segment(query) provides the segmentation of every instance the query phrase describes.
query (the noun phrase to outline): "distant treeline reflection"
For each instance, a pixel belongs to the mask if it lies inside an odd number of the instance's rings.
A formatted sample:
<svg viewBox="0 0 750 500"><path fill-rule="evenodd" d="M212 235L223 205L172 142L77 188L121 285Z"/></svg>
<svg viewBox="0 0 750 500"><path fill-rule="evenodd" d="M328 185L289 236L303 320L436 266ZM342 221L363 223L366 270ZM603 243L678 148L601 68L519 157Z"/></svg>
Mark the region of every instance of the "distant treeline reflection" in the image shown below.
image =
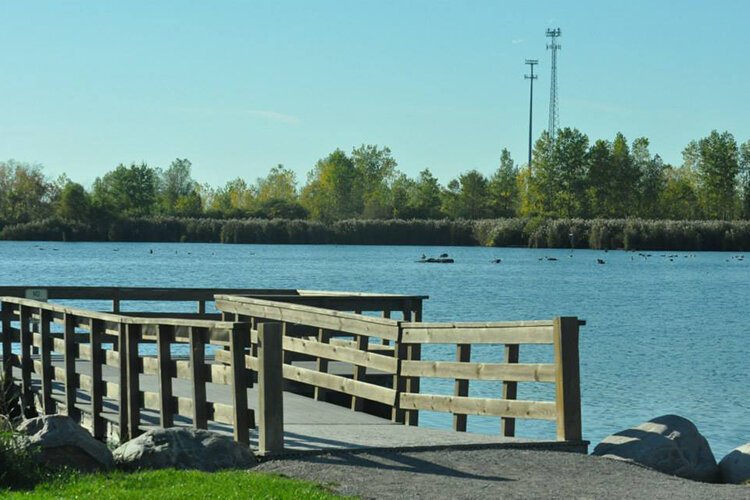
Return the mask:
<svg viewBox="0 0 750 500"><path fill-rule="evenodd" d="M516 246L540 248L578 248L646 250L690 250L743 251L750 250L750 221L681 221L626 219L551 219L517 218L472 220L366 220L356 219L325 223L306 220L272 219L235 219L146 217L121 219L105 225L92 225L65 219L51 218L36 222L6 226L0 235L6 240L62 241L197 242L252 244L323 244L400 245Z"/></svg>

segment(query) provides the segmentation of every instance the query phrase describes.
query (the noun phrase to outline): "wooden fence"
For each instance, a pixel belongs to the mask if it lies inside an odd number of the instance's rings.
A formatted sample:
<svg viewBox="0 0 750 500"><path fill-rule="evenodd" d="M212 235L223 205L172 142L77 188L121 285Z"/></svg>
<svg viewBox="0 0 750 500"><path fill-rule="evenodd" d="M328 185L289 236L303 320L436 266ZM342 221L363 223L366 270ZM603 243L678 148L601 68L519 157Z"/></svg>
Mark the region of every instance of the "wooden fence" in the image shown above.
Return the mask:
<svg viewBox="0 0 750 500"><path fill-rule="evenodd" d="M211 423L231 425L236 440L248 443L249 430L257 424L262 451L275 452L283 447L282 379L312 387L314 399L327 400L332 394L346 397L353 410L363 410L372 403L388 408L394 421L417 426L420 409L452 413L455 431L466 431L468 415L500 417L503 436L514 436L516 419L539 419L556 421L558 441L581 442L578 348L579 319L567 317L546 321L503 323L421 323L423 297L286 290L222 289L177 289L134 289L45 287L45 299L113 300L113 310L119 310L123 300L199 301L195 314L150 313L150 317L135 316L135 312L108 313L77 309L20 297L0 297L3 363L17 372L25 405L30 407L37 392L43 412L52 414L59 404L70 416L89 419L95 437L103 437L106 421L114 425L121 439L132 438L154 423L165 428L179 421L203 429ZM556 397L549 401L518 400L518 384L527 382L554 383ZM520 346L525 344L550 345L555 357L553 363L520 363ZM473 345L503 344L503 362L472 362ZM471 381L502 381L502 393L495 398L471 397L469 390ZM422 345L455 344L456 356L453 360L422 359ZM426 394L420 389L421 378L453 379L454 394ZM229 386L230 401L208 400L207 383ZM259 385L258 423L247 402L247 390L257 378ZM207 302L213 298L222 320L208 320ZM0 287L0 293L29 294L27 287ZM175 346L182 346L189 359L171 359ZM141 387L145 375L157 378L156 388ZM158 412L158 422L148 422L146 411ZM215 360L206 359L206 347L213 345ZM11 353L11 343L19 343L20 354Z"/></svg>
<svg viewBox="0 0 750 500"><path fill-rule="evenodd" d="M217 295L216 304L219 310L237 320L246 321L252 325L260 321L277 321L283 325L285 353L302 353L315 357L316 370L299 368L286 361L283 367L284 378L314 386L316 397L324 390L340 392L351 397L352 409L360 409L359 403L363 398L392 406L392 419L417 426L419 409L453 413L454 430L466 431L468 414L501 417L501 431L504 436L515 436L515 419L556 420L558 441L581 441L580 394L578 351L578 333L581 322L577 318L563 317L552 320L503 323L428 323L376 318L296 304L285 304L257 298ZM525 401L517 399L519 382L555 383L556 395L554 401ZM520 346L524 344L550 345L554 352L554 362L547 364L519 364ZM471 363L472 344L504 344L504 359L502 363ZM469 397L469 383L473 380L503 381L502 398ZM456 361L421 360L421 345L456 344ZM420 380L423 376L454 380L454 395L425 394L420 391ZM383 387L362 381L368 369L392 375L391 387ZM353 365L353 377L327 373L330 361ZM393 343L389 356L381 354L383 340ZM354 340L335 342L343 336Z"/></svg>
<svg viewBox="0 0 750 500"><path fill-rule="evenodd" d="M2 325L3 364L19 373L23 405L27 410L34 407L34 397L38 393L40 410L48 415L60 410L78 420L88 420L92 434L98 438L105 438L107 420L115 426L115 432L122 441L136 436L150 426L143 418L143 410L158 411L158 427L174 426L176 416L187 417L195 428L206 429L210 421L232 425L235 440L247 443L250 428L254 427L254 412L248 407L247 390L253 379L245 365L243 356L250 336L249 324L194 320L139 318L70 308L27 299L2 297L0 301ZM208 401L206 383L231 386L232 404ZM229 349L229 365L206 362L205 354L207 345ZM141 389L141 375L155 375L158 381L156 390ZM189 394L176 395L173 390L174 380L188 380L190 385ZM172 347L186 345L189 360L171 360ZM11 343L20 343L20 354L12 354ZM145 345L151 345L156 354L143 354ZM40 380L40 388L33 385L32 374ZM109 371L105 381L104 370ZM115 414L108 407L116 408Z"/></svg>

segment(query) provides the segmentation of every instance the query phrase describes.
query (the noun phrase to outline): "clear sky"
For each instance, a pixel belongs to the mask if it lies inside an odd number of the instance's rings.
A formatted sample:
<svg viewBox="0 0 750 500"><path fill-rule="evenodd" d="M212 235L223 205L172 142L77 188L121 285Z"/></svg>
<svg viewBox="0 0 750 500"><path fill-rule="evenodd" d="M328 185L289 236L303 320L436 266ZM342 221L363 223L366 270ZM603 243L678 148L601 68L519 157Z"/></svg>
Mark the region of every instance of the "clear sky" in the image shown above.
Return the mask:
<svg viewBox="0 0 750 500"><path fill-rule="evenodd" d="M545 29L561 27L558 77L561 126L575 126L594 139L611 138L620 130L630 139L647 135L654 151L669 162L680 163L683 146L715 129L731 131L740 142L750 139L750 66L748 60L750 5L749 1L469 1L413 0L283 1L0 0L0 158L40 163L51 177L63 172L86 185L120 163L141 162L164 168L176 157L191 159L196 179L216 186L238 176L253 181L279 162L296 171L301 184L317 160L339 147L346 151L364 143L390 146L401 170L411 176L428 167L444 182L473 167L488 175L496 168L502 147L507 147L520 164L526 160L529 90L524 59L539 58L534 105L535 137L547 126L550 70Z"/></svg>

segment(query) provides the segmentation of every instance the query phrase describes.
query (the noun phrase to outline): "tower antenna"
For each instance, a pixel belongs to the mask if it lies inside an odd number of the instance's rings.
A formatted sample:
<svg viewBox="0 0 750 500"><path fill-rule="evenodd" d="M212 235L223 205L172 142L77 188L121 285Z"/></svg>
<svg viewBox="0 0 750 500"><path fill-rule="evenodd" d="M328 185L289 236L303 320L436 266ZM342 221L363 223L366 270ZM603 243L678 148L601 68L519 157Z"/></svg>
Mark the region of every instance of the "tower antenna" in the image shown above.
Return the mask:
<svg viewBox="0 0 750 500"><path fill-rule="evenodd" d="M558 92L557 85L557 50L561 49L561 45L557 43L557 38L561 36L561 32L560 28L546 30L546 36L551 39L551 43L547 44L547 49L551 50L551 83L550 92L549 115L548 131L551 141L554 141L559 124Z"/></svg>
<svg viewBox="0 0 750 500"><path fill-rule="evenodd" d="M524 78L530 80L530 93L529 116L529 130L528 153L528 165L529 173L531 173L532 151L532 121L533 113L532 115L533 107L533 84L535 79L538 79L538 75L534 75L534 66L538 64L538 60L525 59L525 64L529 65L530 69L530 75L524 75Z"/></svg>

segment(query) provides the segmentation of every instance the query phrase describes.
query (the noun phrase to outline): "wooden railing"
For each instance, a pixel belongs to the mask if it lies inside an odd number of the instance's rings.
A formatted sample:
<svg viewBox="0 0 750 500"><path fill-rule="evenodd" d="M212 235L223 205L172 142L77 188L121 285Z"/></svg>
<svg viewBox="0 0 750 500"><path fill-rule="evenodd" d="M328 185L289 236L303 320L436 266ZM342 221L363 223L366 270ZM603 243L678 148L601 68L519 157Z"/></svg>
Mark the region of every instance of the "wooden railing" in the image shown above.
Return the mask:
<svg viewBox="0 0 750 500"><path fill-rule="evenodd" d="M351 397L352 409L359 409L358 400L367 399L391 406L393 420L417 425L419 409L453 413L454 430L466 431L468 415L501 417L501 431L504 436L514 436L516 419L556 420L558 441L581 441L578 341L579 319L563 317L548 321L533 321L506 323L427 323L376 318L296 304L284 304L264 299L220 295L215 298L217 308L233 319L254 324L260 321L277 321L283 324L285 357L291 353L303 353L315 358L316 370L296 367L287 359L283 366L284 378L313 386L316 398L324 391L336 391ZM517 400L519 382L554 383L556 399L548 401ZM520 364L520 348L522 344L552 345L554 359L552 363ZM472 345L504 344L503 363L479 363L471 361ZM472 380L503 381L502 398L469 397L469 385ZM456 344L456 361L421 360L421 345ZM419 379L427 377L454 379L454 395L426 394L420 391ZM392 376L390 388L363 382L366 370L376 370ZM352 376L327 373L330 361L353 365ZM394 343L389 355L379 354L383 340ZM252 369L256 363L248 357L248 367ZM342 336L354 340L336 342ZM225 353L216 359L227 358Z"/></svg>
<svg viewBox="0 0 750 500"><path fill-rule="evenodd" d="M177 417L182 417L194 427L206 429L210 421L232 425L235 440L248 443L250 428L254 427L254 412L248 407L247 390L253 379L243 361L250 335L249 325L244 323L191 320L139 318L70 308L27 299L2 297L0 301L2 326L3 365L14 367L20 380L22 399L27 411L34 406L34 397L38 392L41 411L46 414L57 413L58 408L79 421L87 421L94 437L105 438L107 421L115 425L115 434L123 441L138 435L150 425L144 419L143 410L157 410L159 427L173 426ZM231 386L231 404L221 403L207 399L206 383ZM205 352L208 345L229 349L229 365L207 362ZM178 345L185 345L189 354L189 360L172 360L172 349ZM174 380L189 380L189 394L174 394ZM154 375L157 382L154 388L141 387L141 375ZM20 343L20 354L12 354L11 343ZM144 346L151 344L156 354L143 354ZM41 382L36 388L32 381L34 374ZM107 410L109 401L116 412ZM31 354L36 348L40 355Z"/></svg>

